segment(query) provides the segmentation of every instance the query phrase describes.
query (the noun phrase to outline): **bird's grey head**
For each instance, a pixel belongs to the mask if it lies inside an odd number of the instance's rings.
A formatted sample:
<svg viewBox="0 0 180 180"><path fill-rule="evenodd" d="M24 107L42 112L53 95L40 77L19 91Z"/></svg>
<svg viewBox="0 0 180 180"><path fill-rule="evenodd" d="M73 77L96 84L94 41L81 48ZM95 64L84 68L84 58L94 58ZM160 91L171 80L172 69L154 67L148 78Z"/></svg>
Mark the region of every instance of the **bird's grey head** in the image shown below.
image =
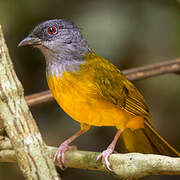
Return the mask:
<svg viewBox="0 0 180 180"><path fill-rule="evenodd" d="M40 49L45 56L47 62L48 61L53 61L58 59L61 60L70 60L81 59L85 53L86 54L91 50L88 46L87 42L83 37L76 25L70 21L66 20L58 19L53 19L55 20L50 20L43 22L36 26L33 30L25 39L20 42L18 46L20 46L31 45Z"/></svg>

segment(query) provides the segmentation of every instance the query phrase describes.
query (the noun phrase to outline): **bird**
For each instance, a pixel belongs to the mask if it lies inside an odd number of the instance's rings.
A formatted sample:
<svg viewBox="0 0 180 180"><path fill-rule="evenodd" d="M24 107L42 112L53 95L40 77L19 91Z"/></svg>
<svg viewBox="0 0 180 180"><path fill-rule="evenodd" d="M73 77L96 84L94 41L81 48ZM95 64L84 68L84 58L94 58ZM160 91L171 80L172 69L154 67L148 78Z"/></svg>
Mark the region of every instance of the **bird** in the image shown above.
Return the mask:
<svg viewBox="0 0 180 180"><path fill-rule="evenodd" d="M57 161L60 168L64 169L65 155L65 151L75 149L75 146L69 146L75 139L89 130L91 126L111 126L117 129L115 136L109 146L97 156L97 161L104 158L104 163L107 169L111 171L111 166L109 161L109 157L114 151L117 142L120 136L122 137L125 147L128 152L136 152L154 154L159 154L178 157L180 153L162 138L152 125L152 118L150 114L149 109L143 97L139 91L126 77L118 68L109 61L98 55L89 45L87 41L83 36L76 24L66 19L51 19L43 22L37 25L28 36L19 43L18 46L32 46L40 49L45 58L46 64L46 76L48 85L51 92L57 102L64 111L75 120L80 123L80 130L61 144L55 154L54 161Z"/></svg>

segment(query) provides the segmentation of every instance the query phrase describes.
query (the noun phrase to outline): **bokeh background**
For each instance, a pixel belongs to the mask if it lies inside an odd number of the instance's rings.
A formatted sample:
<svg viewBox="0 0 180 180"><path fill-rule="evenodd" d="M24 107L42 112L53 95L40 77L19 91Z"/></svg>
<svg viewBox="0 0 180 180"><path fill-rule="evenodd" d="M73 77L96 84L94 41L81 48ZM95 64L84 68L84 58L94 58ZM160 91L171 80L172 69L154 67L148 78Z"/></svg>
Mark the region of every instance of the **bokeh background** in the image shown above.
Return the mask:
<svg viewBox="0 0 180 180"><path fill-rule="evenodd" d="M120 70L173 59L180 56L180 2L173 0L104 0L37 0L26 1L24 0L0 0L0 23L3 28L5 37L16 72L24 87L25 95L27 95L48 89L45 77L45 62L43 57L39 50L27 47L21 48L17 48L17 44L39 23L45 20L57 18L65 18L76 22L94 50L100 55L109 60L120 68ZM176 148L180 151L180 135L179 131L180 125L180 75L168 74L139 81L135 83L143 94L151 110L153 118L155 121L154 125L165 139ZM61 110L55 101L30 108L35 118L44 139L48 145L59 146L59 144L74 133L79 130L79 124L73 120ZM115 133L115 128L109 127L99 128L95 127L74 142L80 150L101 151L106 148L111 141ZM97 179L112 180L117 178L101 172L73 169L68 169L61 174L63 180L86 178L86 180ZM16 164L6 163L0 163L0 179L24 179ZM178 176L153 176L142 179L178 179Z"/></svg>

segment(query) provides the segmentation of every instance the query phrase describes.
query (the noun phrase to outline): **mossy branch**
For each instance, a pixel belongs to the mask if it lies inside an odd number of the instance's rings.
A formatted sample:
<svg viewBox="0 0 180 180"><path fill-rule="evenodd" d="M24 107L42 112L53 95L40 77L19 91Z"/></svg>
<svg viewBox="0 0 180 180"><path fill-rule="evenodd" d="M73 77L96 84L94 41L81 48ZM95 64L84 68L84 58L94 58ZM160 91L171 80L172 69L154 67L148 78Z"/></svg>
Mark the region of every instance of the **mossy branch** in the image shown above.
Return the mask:
<svg viewBox="0 0 180 180"><path fill-rule="evenodd" d="M111 167L113 171L111 172L120 178L125 179L138 179L138 178L150 175L180 175L180 158L175 158L166 156L149 154L131 153L126 154L112 154L109 159L110 161ZM67 151L65 155L65 166L67 167L85 169L93 170L104 171L109 173L104 165L103 160L96 162L96 159L99 153L95 152L81 151ZM16 162L15 152L13 150L10 142L7 137L4 141L0 136L0 148L4 147L0 152L0 162ZM47 149L50 157L53 159L55 153L58 148L48 146Z"/></svg>
<svg viewBox="0 0 180 180"><path fill-rule="evenodd" d="M26 103L24 99L24 95L23 88L15 73L8 51L7 47L4 40L2 30L0 25L0 118L4 125L6 131L10 140L15 153L18 164L24 176L28 179L59 179L52 159L48 156L48 152L45 144L42 139L41 135L36 124ZM6 143L3 144L1 148L3 149L7 142L7 138L5 138ZM1 151L2 155L6 151ZM12 150L8 150L9 153L13 151Z"/></svg>

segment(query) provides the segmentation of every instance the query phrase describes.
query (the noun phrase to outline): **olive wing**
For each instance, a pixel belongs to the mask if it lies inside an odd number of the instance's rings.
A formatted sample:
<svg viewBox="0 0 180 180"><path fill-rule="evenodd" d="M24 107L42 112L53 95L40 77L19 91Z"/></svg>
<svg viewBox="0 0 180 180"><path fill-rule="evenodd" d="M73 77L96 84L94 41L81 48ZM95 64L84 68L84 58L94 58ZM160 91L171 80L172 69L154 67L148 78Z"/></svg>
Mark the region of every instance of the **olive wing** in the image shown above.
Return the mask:
<svg viewBox="0 0 180 180"><path fill-rule="evenodd" d="M103 63L105 63L103 66L102 62L98 67L97 65L95 73L95 78L94 80L99 92L104 100L109 101L114 104L119 106L129 112L135 115L143 117L148 120L152 120L150 115L149 110L142 95L141 94L138 90L115 66L108 62L104 61Z"/></svg>

